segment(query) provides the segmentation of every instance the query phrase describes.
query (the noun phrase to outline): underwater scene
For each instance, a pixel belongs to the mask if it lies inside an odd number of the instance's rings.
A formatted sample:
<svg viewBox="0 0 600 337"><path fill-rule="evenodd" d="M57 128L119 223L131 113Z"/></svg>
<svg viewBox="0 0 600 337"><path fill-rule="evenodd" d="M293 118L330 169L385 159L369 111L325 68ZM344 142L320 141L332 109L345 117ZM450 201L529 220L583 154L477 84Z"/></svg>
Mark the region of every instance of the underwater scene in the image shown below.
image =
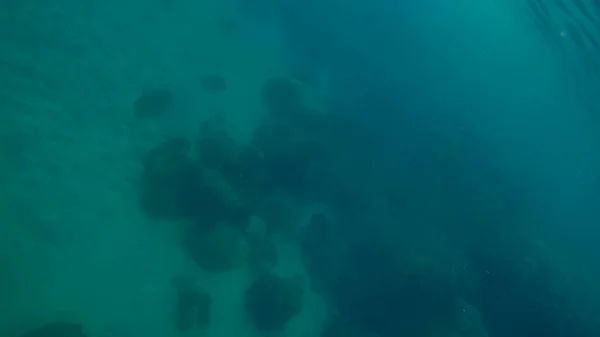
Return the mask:
<svg viewBox="0 0 600 337"><path fill-rule="evenodd" d="M587 0L1 0L0 9L0 337L600 337L600 1Z"/></svg>

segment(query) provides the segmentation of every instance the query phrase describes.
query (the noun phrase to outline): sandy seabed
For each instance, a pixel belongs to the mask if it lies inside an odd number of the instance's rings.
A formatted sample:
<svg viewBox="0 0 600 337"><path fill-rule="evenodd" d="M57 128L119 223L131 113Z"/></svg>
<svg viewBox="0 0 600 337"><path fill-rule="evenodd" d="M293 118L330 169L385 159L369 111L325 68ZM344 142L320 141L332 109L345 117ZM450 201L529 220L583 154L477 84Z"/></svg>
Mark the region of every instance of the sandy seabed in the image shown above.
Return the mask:
<svg viewBox="0 0 600 337"><path fill-rule="evenodd" d="M126 336L165 337L178 335L173 325L172 315L174 298L173 277L182 274L195 274L213 299L212 323L207 330L185 333L210 337L257 336L243 309L242 296L249 282L247 271L242 269L223 274L208 274L199 270L182 251L174 224L151 221L141 213L137 203L141 167L140 159L144 152L170 135L192 135L202 120L221 112L225 114L228 131L241 142L247 141L263 114L258 90L264 80L285 71L285 57L281 37L274 28L245 20L233 5L216 0L152 0L147 2L104 0L58 1L22 0L0 4L0 226L0 264L3 268L0 283L0 335L17 336L25 331L55 320L72 320L82 323L88 336ZM132 103L145 88L170 88L176 93L176 106L172 114L152 120L135 119ZM284 335L296 337L316 337L326 314L326 306L318 296L307 291L303 312L289 323ZM285 275L304 271L296 247L282 245L278 273ZM215 72L227 79L228 91L214 95L203 90L198 78ZM222 19L239 22L239 32L223 32Z"/></svg>

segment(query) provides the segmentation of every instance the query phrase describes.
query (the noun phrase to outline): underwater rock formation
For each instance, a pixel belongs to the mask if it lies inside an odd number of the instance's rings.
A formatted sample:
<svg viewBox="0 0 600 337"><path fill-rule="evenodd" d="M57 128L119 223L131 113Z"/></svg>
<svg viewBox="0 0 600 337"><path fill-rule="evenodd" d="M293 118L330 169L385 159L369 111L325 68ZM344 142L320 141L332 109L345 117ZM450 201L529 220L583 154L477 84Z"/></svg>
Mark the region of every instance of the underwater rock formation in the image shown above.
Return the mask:
<svg viewBox="0 0 600 337"><path fill-rule="evenodd" d="M268 177L264 157L261 151L253 147L245 147L238 155L235 164L231 166L224 173L228 179L247 200L254 200L257 204L263 197L266 192L265 185Z"/></svg>
<svg viewBox="0 0 600 337"><path fill-rule="evenodd" d="M220 170L225 170L232 166L236 162L239 151L238 147L234 139L224 131L218 131L214 132L201 133L196 144L196 156L203 166Z"/></svg>
<svg viewBox="0 0 600 337"><path fill-rule="evenodd" d="M319 165L325 165L327 156L324 148L317 142L310 140L294 141L278 149L273 149L265 155L265 163L267 175L267 181L265 182L267 190L280 189L292 196L315 201L316 196L311 193L317 188L313 184L314 179L312 177Z"/></svg>
<svg viewBox="0 0 600 337"><path fill-rule="evenodd" d="M277 195L272 195L263 202L255 213L265 222L268 233L272 235L277 235L282 238L288 239L292 239L296 237L298 226L297 216L298 216L296 209L293 207L292 203L283 196Z"/></svg>
<svg viewBox="0 0 600 337"><path fill-rule="evenodd" d="M248 203L254 204L258 202L264 192L264 187L266 176L263 153L259 150L251 146L240 147L236 142L223 128L223 116L219 115L213 120L209 120L202 125L196 145L195 151L200 164L204 167L211 168L218 171L223 176L230 186L238 192L240 197Z"/></svg>
<svg viewBox="0 0 600 337"><path fill-rule="evenodd" d="M19 337L85 337L82 326L78 324L69 322L52 322L23 334Z"/></svg>
<svg viewBox="0 0 600 337"><path fill-rule="evenodd" d="M248 161L243 165L239 162L235 146L231 147L230 138L224 133L222 138L203 137L197 145L198 159L193 159L190 154L191 150L191 142L184 138L174 138L150 151L144 163L141 204L144 211L151 216L164 219L177 220L187 219L202 225L209 226L218 222L224 222L244 228L252 211L253 203L257 202L261 187L258 178L262 172L248 165L257 165L251 161L258 160L248 155L240 159ZM258 180L251 184L250 179ZM238 186L232 185L232 179Z"/></svg>
<svg viewBox="0 0 600 337"><path fill-rule="evenodd" d="M173 104L174 98L173 92L167 89L157 89L155 90L145 90L136 100L134 106L135 116L140 117L154 117L159 116L167 112Z"/></svg>
<svg viewBox="0 0 600 337"><path fill-rule="evenodd" d="M251 208L247 205L245 200L239 195L237 191L225 178L220 171L200 167L193 178L188 183L187 192L184 196L185 204L185 208L190 209L193 218L202 226L209 226L219 222L223 222L244 229L248 224L248 220L252 212Z"/></svg>
<svg viewBox="0 0 600 337"><path fill-rule="evenodd" d="M191 145L187 139L183 138L173 138L155 148L149 152L144 162L144 170L142 180L142 188L141 205L143 210L151 216L160 218L175 219L185 217L188 212L183 208L182 198L190 179L193 177L196 166L189 156Z"/></svg>
<svg viewBox="0 0 600 337"><path fill-rule="evenodd" d="M258 149L262 155L265 174L264 184L266 191L283 190L292 196L306 198L315 188L311 184L311 176L316 167L327 166L330 155L329 137L325 115L308 104L305 85L291 78L285 77L278 77L268 80L263 86L263 101L269 114L267 119L255 130L251 144L253 148Z"/></svg>
<svg viewBox="0 0 600 337"><path fill-rule="evenodd" d="M196 284L195 280L188 278L178 278L174 280L174 284L176 291L175 325L179 331L186 331L194 328L205 329L210 325L212 300L209 294L205 292Z"/></svg>
<svg viewBox="0 0 600 337"><path fill-rule="evenodd" d="M261 276L246 290L245 297L245 307L253 322L257 329L268 332L272 331L276 331L284 329L288 321L302 310L304 293L304 282L302 276L282 277L270 273L266 273Z"/></svg>
<svg viewBox="0 0 600 337"><path fill-rule="evenodd" d="M243 238L240 232L230 226L223 224L217 224L210 228L192 227L185 233L184 242L185 247L188 253L199 267L211 272L225 272L240 266L244 261Z"/></svg>

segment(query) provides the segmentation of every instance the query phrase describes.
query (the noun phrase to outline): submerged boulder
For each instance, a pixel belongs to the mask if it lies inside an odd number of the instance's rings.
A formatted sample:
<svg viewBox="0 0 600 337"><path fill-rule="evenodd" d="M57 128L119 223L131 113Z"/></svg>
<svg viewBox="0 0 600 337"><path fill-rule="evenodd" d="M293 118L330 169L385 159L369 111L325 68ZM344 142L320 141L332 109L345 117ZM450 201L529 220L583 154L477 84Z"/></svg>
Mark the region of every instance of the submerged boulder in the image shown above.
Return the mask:
<svg viewBox="0 0 600 337"><path fill-rule="evenodd" d="M186 212L183 201L184 193L194 174L196 166L189 156L191 145L187 139L178 137L169 140L150 151L146 157L144 164L144 170L142 180L142 188L141 205L143 210L151 216L161 218L178 218L186 216Z"/></svg>
<svg viewBox="0 0 600 337"><path fill-rule="evenodd" d="M196 152L198 159L203 166L223 171L226 170L236 162L239 151L238 147L234 139L224 131L216 131L201 134L196 144Z"/></svg>
<svg viewBox="0 0 600 337"><path fill-rule="evenodd" d="M212 169L199 167L196 171L186 187L184 196L185 208L188 209L194 219L202 226L210 226L218 222L222 222L239 227L243 229L247 226L249 217L251 214L251 209L244 199L240 196L237 190L228 182L220 171Z"/></svg>
<svg viewBox="0 0 600 337"><path fill-rule="evenodd" d="M236 159L235 165L230 166L229 169L224 172L230 182L248 199L258 201L262 198L265 191L265 184L267 177L267 173L264 157L261 151L252 147L243 148Z"/></svg>
<svg viewBox="0 0 600 337"><path fill-rule="evenodd" d="M298 237L300 226L299 220L300 213L293 203L284 196L272 196L263 202L257 210L257 216L265 222L267 232L277 235L284 239L294 241Z"/></svg>
<svg viewBox="0 0 600 337"><path fill-rule="evenodd" d="M245 307L253 322L257 329L264 331L276 331L284 329L288 321L302 310L304 293L304 281L302 276L282 277L270 273L266 273L261 276L246 290L245 297Z"/></svg>
<svg viewBox="0 0 600 337"><path fill-rule="evenodd" d="M185 234L184 243L186 250L199 267L211 272L225 272L238 267L244 262L243 238L240 232L236 229L224 224L219 224L207 229L199 227L190 228Z"/></svg>

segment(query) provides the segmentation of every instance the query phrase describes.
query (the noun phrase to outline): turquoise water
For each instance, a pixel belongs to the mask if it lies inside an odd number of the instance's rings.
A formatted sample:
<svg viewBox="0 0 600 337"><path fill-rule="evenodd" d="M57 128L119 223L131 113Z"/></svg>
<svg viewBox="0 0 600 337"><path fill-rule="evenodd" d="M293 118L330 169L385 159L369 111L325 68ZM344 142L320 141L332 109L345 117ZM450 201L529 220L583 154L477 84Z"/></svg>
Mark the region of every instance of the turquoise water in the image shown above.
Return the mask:
<svg viewBox="0 0 600 337"><path fill-rule="evenodd" d="M60 1L24 0L0 3L0 334L7 336L50 337L193 336L222 337L267 336L314 337L362 336L469 337L596 337L600 331L598 282L600 199L600 98L600 6L592 0L435 1L243 0Z"/></svg>

